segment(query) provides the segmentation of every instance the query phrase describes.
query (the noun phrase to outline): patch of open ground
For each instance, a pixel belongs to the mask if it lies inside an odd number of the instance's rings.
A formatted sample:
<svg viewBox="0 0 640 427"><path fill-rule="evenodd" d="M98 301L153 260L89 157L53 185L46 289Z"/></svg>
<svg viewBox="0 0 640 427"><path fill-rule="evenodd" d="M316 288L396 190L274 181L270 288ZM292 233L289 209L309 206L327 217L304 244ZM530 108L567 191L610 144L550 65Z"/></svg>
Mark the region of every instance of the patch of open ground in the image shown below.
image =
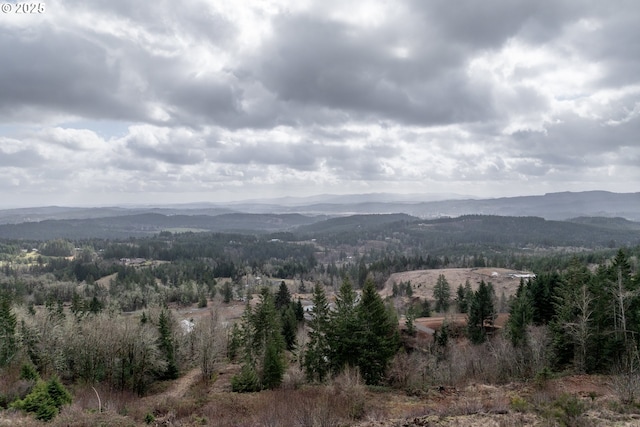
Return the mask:
<svg viewBox="0 0 640 427"><path fill-rule="evenodd" d="M418 270L396 273L392 274L386 282L384 287L380 294L384 297L392 295L393 283L398 284L410 281L412 285L413 295L422 299L433 299L433 290L437 282L439 275L443 275L446 279L450 286L452 294L454 294L459 285L463 285L468 280L473 290L476 290L481 281L491 282L498 297L504 292L505 296L508 297L515 294L520 282L520 276L532 275L530 272L499 268L448 268L446 269Z"/></svg>

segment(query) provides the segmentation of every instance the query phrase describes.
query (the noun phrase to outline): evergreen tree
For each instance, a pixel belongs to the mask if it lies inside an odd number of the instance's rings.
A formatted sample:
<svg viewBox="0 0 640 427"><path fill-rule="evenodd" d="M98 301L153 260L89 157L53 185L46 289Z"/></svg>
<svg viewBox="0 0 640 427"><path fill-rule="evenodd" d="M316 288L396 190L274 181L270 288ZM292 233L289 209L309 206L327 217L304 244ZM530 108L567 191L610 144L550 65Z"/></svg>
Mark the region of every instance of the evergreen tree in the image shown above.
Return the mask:
<svg viewBox="0 0 640 427"><path fill-rule="evenodd" d="M61 383L59 379L55 376L47 380L47 391L52 402L55 407L59 410L63 405L72 403L72 396Z"/></svg>
<svg viewBox="0 0 640 427"><path fill-rule="evenodd" d="M472 300L474 296L474 292L471 286L469 279L465 279L464 294L464 299L467 312L468 314L470 306Z"/></svg>
<svg viewBox="0 0 640 427"><path fill-rule="evenodd" d="M361 300L357 308L357 314L362 332L358 338L360 344L358 361L357 365L363 378L367 384L379 384L383 378L388 364L398 350L399 342L397 319L385 306L371 279L367 279L364 286Z"/></svg>
<svg viewBox="0 0 640 427"><path fill-rule="evenodd" d="M253 345L253 349L256 354L262 354L266 348L266 344L273 339L284 344L281 333L280 314L276 311L273 294L266 287L261 289L260 300L254 309L251 318L251 341Z"/></svg>
<svg viewBox="0 0 640 427"><path fill-rule="evenodd" d="M526 344L526 327L531 324L533 319L533 310L531 297L529 291L529 287L521 280L516 296L511 306L509 318L506 325L506 330L513 347L520 347Z"/></svg>
<svg viewBox="0 0 640 427"><path fill-rule="evenodd" d="M421 317L431 317L431 309L429 301L426 299L421 303L420 316Z"/></svg>
<svg viewBox="0 0 640 427"><path fill-rule="evenodd" d="M358 288L362 288L367 278L368 272L368 270L364 261L364 259L361 259L358 266Z"/></svg>
<svg viewBox="0 0 640 427"><path fill-rule="evenodd" d="M166 379L175 379L179 377L179 372L175 355L175 347L172 335L171 316L167 310L162 309L158 320L159 342L159 347L166 361L166 370L161 374L161 378Z"/></svg>
<svg viewBox="0 0 640 427"><path fill-rule="evenodd" d="M295 348L298 323L296 317L294 309L295 305L290 303L287 307L282 313L282 317L281 321L282 327L282 335L284 339L287 350L291 351Z"/></svg>
<svg viewBox="0 0 640 427"><path fill-rule="evenodd" d="M466 297L465 290L462 284L460 284L456 292L456 302L459 313L467 313L467 301Z"/></svg>
<svg viewBox="0 0 640 427"><path fill-rule="evenodd" d="M0 367L7 365L16 353L17 338L16 340L16 330L17 322L16 317L11 308L11 301L9 296L4 292L0 292Z"/></svg>
<svg viewBox="0 0 640 427"><path fill-rule="evenodd" d="M300 299L299 297L295 307L295 313L296 319L299 323L300 322L304 321L304 309Z"/></svg>
<svg viewBox="0 0 640 427"><path fill-rule="evenodd" d="M261 390L261 385L254 364L250 361L245 361L241 367L240 372L231 379L232 392L253 392Z"/></svg>
<svg viewBox="0 0 640 427"><path fill-rule="evenodd" d="M233 361L237 358L239 350L242 348L243 340L243 334L240 328L237 323L234 323L230 332L228 341L227 350L227 357Z"/></svg>
<svg viewBox="0 0 640 427"><path fill-rule="evenodd" d="M330 370L329 359L329 344L327 336L329 325L329 307L327 298L323 287L318 283L314 286L314 290L312 299L313 307L311 311L312 318L309 322L309 338L304 355L303 366L306 376L309 381L317 381L322 382L328 374Z"/></svg>
<svg viewBox="0 0 640 427"><path fill-rule="evenodd" d="M358 350L363 345L362 338L363 331L356 312L356 294L348 278L345 278L336 297L336 310L330 314L330 326L327 332L327 336L329 343L329 359L333 373L341 372L345 366L358 366L359 360Z"/></svg>
<svg viewBox="0 0 640 427"><path fill-rule="evenodd" d="M39 380L29 394L22 400L18 399L11 404L11 407L22 410L29 413L33 413L38 420L47 422L53 419L59 412L63 406L72 402L71 394L64 387L60 382L57 377L52 377L48 382Z"/></svg>
<svg viewBox="0 0 640 427"><path fill-rule="evenodd" d="M81 317L84 313L85 309L84 305L85 306L84 302L78 293L74 291L72 297L71 305L70 307L70 311L77 317Z"/></svg>
<svg viewBox="0 0 640 427"><path fill-rule="evenodd" d="M94 295L89 304L89 310L92 314L96 314L102 311L103 307L103 305L98 298Z"/></svg>
<svg viewBox="0 0 640 427"><path fill-rule="evenodd" d="M409 308L406 313L405 318L405 328L407 335L414 337L417 335L417 330L415 324L415 313L413 307L409 307Z"/></svg>
<svg viewBox="0 0 640 427"><path fill-rule="evenodd" d="M291 301L291 295L284 281L281 281L278 292L275 297L275 306L277 310L282 310L286 309L289 305Z"/></svg>
<svg viewBox="0 0 640 427"><path fill-rule="evenodd" d="M554 272L550 274L543 274L537 275L534 279L527 282L531 297L533 314L533 324L538 326L548 324L555 315L555 305L556 289L561 285L561 278L558 273Z"/></svg>
<svg viewBox="0 0 640 427"><path fill-rule="evenodd" d="M495 316L493 288L492 283L486 283L482 280L474 295L469 308L468 331L469 339L474 343L481 343L486 339L487 325L492 325Z"/></svg>
<svg viewBox="0 0 640 427"><path fill-rule="evenodd" d="M282 382L285 369L285 363L282 348L278 340L272 339L267 342L264 354L264 358L262 366L261 385L263 389L273 389L279 386Z"/></svg>
<svg viewBox="0 0 640 427"><path fill-rule="evenodd" d="M224 283L223 288L223 302L226 304L230 303L233 297L233 291L230 281L229 283L228 281Z"/></svg>
<svg viewBox="0 0 640 427"><path fill-rule="evenodd" d="M631 351L637 342L636 334L638 331L639 321L638 311L640 308L640 298L638 294L638 286L632 282L632 269L626 254L621 248L617 253L610 267L606 272L608 277L600 282L605 284L611 300L611 315L615 339L617 345L615 347L623 351Z"/></svg>
<svg viewBox="0 0 640 427"><path fill-rule="evenodd" d="M497 313L505 313L509 311L509 302L503 289L502 291L498 302L498 306Z"/></svg>
<svg viewBox="0 0 640 427"><path fill-rule="evenodd" d="M231 380L235 391L257 391L263 388L273 388L279 385L284 374L285 366L284 359L285 341L282 335L281 317L275 307L274 298L268 288L262 288L260 295L260 300L253 310L248 303L243 316L240 337L244 353L243 366L240 373ZM257 377L257 382L254 381L254 372Z"/></svg>
<svg viewBox="0 0 640 427"><path fill-rule="evenodd" d="M446 348L448 344L449 336L449 328L447 324L443 322L442 326L438 332L437 335L434 336L434 340L437 345L442 348Z"/></svg>
<svg viewBox="0 0 640 427"><path fill-rule="evenodd" d="M550 326L552 334L552 343L556 362L560 367L572 361L577 372L585 372L587 365L587 355L590 342L594 331L593 326L593 308L594 298L589 288L592 277L590 271L575 257L570 263L569 267L560 286L557 290L557 296L555 309L556 314Z"/></svg>
<svg viewBox="0 0 640 427"><path fill-rule="evenodd" d="M440 274L438 277L437 282L435 286L433 291L433 295L435 300L435 312L444 312L448 311L450 301L451 293L449 284L444 275Z"/></svg>
<svg viewBox="0 0 640 427"><path fill-rule="evenodd" d="M413 295L413 289L410 281L407 281L405 287L405 293L407 297L411 298Z"/></svg>

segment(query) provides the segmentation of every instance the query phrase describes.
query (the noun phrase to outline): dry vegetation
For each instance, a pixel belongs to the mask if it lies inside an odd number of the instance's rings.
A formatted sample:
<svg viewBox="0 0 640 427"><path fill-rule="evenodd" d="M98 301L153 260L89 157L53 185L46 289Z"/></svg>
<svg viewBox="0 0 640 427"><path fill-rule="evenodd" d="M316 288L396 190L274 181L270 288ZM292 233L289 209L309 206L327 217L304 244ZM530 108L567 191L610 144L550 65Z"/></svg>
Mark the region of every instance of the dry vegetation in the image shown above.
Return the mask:
<svg viewBox="0 0 640 427"><path fill-rule="evenodd" d="M375 387L365 386L356 371L349 370L321 385L307 385L294 353L288 356L290 363L281 388L257 393L232 393L230 379L240 370L239 365L226 362L222 355L217 361L212 379L205 381L199 368L185 369L178 380L155 383L143 398L129 391L116 390L106 385L75 384L68 386L74 400L52 422L45 424L14 410L0 411L0 426L147 426L199 426L204 425L250 427L290 426L311 427L355 426L362 427L458 426L640 426L640 376L629 374L607 376L585 375L554 375L548 370L549 358L546 350L550 342L544 328L530 327L528 333L530 347L525 358L500 333L481 345L472 345L465 339L454 335L446 348L438 348L427 335L421 333L407 347L418 349L410 353L399 352L388 371L388 385ZM414 296L431 299L438 276L443 274L453 290L468 279L474 289L481 280L493 282L497 294L514 295L520 279L509 277L505 269L472 269L464 268L413 271L393 274L380 294L390 296L393 283L412 281ZM23 395L28 385L18 380L19 368L15 367L0 378L0 395L17 397ZM466 315L415 319L417 324L436 330L446 321L450 327L465 328ZM201 322L213 315L213 301L208 300L209 308L174 308L175 320L192 319ZM245 302L235 301L216 307L221 323L233 322L242 315ZM500 315L495 324L502 327L508 316ZM299 283L288 279L285 283L294 290ZM304 344L305 334L301 329L298 344ZM108 277L97 281L106 286ZM512 378L528 378L515 383Z"/></svg>
<svg viewBox="0 0 640 427"><path fill-rule="evenodd" d="M147 401L130 396L112 396L108 401L111 406L99 414L92 405L80 398L51 423L52 426L140 426L144 425L191 426L203 425L232 426L415 426L434 425L463 426L486 425L506 426L533 425L638 425L638 415L618 409L615 397L611 396L606 384L599 384L596 389L602 391L592 394L592 381L587 382L585 388L571 387L575 394L567 394L552 388L541 390L526 384L511 384L499 387L472 385L461 388L433 388L418 396L384 390L373 390L351 384L344 385L337 379L333 384L321 387L311 386L295 389L283 389L252 394L243 394L212 392L201 383L194 384L187 396L180 398L169 397ZM0 425L16 425L33 426L42 424L8 412ZM563 380L573 383L573 377ZM90 398L91 390L84 390Z"/></svg>
<svg viewBox="0 0 640 427"><path fill-rule="evenodd" d="M402 282L411 282L414 294L414 296L424 299L433 299L433 291L439 275L444 275L451 288L453 293L460 284L464 285L467 279L471 285L472 289L476 289L481 280L492 283L494 287L495 293L499 298L503 291L507 298L515 294L521 279L510 277L508 273L528 273L508 269L498 268L446 268L444 269L418 270L396 273L392 274L386 282L384 288L380 293L384 297L392 295L392 288L394 283L399 284Z"/></svg>
<svg viewBox="0 0 640 427"><path fill-rule="evenodd" d="M391 385L383 387L366 387L354 370L348 370L325 385L304 385L302 372L294 365L290 366L282 386L276 390L240 394L231 392L230 379L239 369L239 365L220 363L212 381L204 382L196 369L186 372L180 379L159 384L143 399L132 393L82 385L71 388L74 398L73 404L65 408L49 425L53 427L72 426L191 426L212 425L224 427L319 426L399 427L404 426L602 426L606 425L629 426L640 425L640 411L636 400L627 401L629 389L639 393L638 382L628 378L590 375L554 377L540 374L525 382L509 382L510 376L531 368L508 362L518 358L501 338L477 347L462 341L446 349L449 357L444 364L435 352L400 353L395 359L390 371ZM44 424L10 410L0 413L0 426L39 426ZM10 383L3 378L0 387ZM100 397L99 407L96 391Z"/></svg>

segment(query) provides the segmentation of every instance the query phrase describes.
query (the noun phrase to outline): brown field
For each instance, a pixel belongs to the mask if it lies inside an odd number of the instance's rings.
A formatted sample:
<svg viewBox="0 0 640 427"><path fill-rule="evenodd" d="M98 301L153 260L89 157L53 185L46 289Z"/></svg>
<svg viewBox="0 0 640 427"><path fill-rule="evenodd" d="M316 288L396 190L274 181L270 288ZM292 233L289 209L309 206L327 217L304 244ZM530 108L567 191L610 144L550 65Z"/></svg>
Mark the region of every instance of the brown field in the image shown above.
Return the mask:
<svg viewBox="0 0 640 427"><path fill-rule="evenodd" d="M433 299L433 290L440 274L444 275L450 286L453 294L460 284L464 285L467 279L475 291L481 281L490 282L493 284L496 295L500 297L503 291L507 298L515 294L520 283L520 279L511 277L507 274L514 273L530 273L507 269L497 268L449 268L447 269L417 270L392 274L386 282L384 288L380 293L384 297L392 295L392 288L394 283L398 284L402 282L410 281L412 285L414 296L424 299Z"/></svg>
<svg viewBox="0 0 640 427"><path fill-rule="evenodd" d="M444 322L459 326L466 326L467 322L467 315L457 313L446 316L418 318L414 320L416 323L432 329L439 329ZM503 328L509 317L507 313L499 313L494 322L494 326L498 328Z"/></svg>

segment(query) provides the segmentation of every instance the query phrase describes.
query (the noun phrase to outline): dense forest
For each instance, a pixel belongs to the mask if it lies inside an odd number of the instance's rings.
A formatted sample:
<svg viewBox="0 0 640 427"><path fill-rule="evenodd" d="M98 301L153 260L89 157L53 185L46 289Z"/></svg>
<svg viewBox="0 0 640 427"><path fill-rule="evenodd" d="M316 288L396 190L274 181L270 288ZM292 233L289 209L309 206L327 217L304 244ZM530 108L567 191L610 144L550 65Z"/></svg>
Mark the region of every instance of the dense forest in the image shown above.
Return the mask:
<svg viewBox="0 0 640 427"><path fill-rule="evenodd" d="M0 407L4 410L32 414L37 420L55 420L85 387L140 396L151 395L158 386L197 370L202 384L214 384L222 366L235 366L230 378L230 392L254 392L308 384L317 387L340 378L357 376L365 385L415 392L471 381L498 383L546 378L563 372L610 375L619 380L630 379L620 400L631 405L640 397L640 387L633 388L631 379L640 378L640 283L638 234L635 224L617 220L580 219L568 223L529 217L470 216L424 221L403 215L361 216L323 220L294 230L271 233L161 232L146 236L119 238L5 239L0 245ZM513 295L497 295L491 279L477 283L449 283L441 273L431 295L416 296L417 288L409 282L395 283L390 293L389 275L413 270L472 269L487 267L529 271ZM339 418L354 421L363 416L366 404L356 398ZM444 319L430 332L417 321L427 315ZM500 324L500 312L510 313Z"/></svg>

